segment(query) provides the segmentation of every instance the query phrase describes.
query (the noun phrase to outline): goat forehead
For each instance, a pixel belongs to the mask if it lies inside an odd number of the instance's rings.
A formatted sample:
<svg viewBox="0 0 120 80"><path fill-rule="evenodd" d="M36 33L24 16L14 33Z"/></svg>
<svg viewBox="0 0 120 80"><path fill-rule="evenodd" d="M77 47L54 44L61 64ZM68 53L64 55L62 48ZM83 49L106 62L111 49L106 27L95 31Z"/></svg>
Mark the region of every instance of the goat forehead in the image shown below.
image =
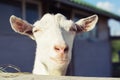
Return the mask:
<svg viewBox="0 0 120 80"><path fill-rule="evenodd" d="M58 27L56 28L62 27L63 29L63 26L61 26L61 19L65 19L66 21L66 18L61 14L55 14L57 15L50 14L46 14L40 19L42 20L38 20L38 21L34 23L34 26L46 28L50 28L55 27L53 28Z"/></svg>
<svg viewBox="0 0 120 80"><path fill-rule="evenodd" d="M65 27L60 25L61 21L60 23L61 18L66 20L66 18L61 14L52 15L50 14L45 14L42 18L42 19L38 21L33 25L36 27L43 28L41 29L45 30L46 35L45 33L46 36L51 36L52 34L52 38L58 39L59 40L64 41L65 35L66 37L66 34L68 39L70 35L71 36L68 31L67 31L62 27Z"/></svg>

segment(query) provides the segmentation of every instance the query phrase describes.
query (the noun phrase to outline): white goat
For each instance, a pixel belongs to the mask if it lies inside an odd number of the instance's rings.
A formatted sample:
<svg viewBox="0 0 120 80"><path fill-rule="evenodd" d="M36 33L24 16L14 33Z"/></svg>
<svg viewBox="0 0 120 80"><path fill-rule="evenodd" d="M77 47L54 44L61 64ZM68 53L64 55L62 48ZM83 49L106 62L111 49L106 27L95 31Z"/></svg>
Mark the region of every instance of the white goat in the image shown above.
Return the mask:
<svg viewBox="0 0 120 80"><path fill-rule="evenodd" d="M63 15L58 13L59 14L54 15L50 14L46 14L41 18L43 19L39 20L32 25L27 22L26 21L16 17L12 15L10 18L10 22L13 30L18 33L26 35L30 37L34 40L36 41L37 46L36 51L35 62L33 72L33 74L46 75L64 75L66 74L66 70L71 60L72 48L74 38L76 34L77 33L89 31L93 29L96 24L98 20L98 16L96 15L91 16L86 18L81 19L75 23L71 20L67 20Z"/></svg>

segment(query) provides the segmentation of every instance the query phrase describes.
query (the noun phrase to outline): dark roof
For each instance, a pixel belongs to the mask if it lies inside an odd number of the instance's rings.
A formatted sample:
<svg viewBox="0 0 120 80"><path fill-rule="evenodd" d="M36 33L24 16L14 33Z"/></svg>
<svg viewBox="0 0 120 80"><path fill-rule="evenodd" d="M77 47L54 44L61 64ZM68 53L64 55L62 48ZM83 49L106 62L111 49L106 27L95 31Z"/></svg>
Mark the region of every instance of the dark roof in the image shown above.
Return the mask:
<svg viewBox="0 0 120 80"><path fill-rule="evenodd" d="M106 16L106 17L115 19L120 21L120 16L113 13L107 11L99 8L88 3L81 0L55 0L53 1L58 1L58 2L66 4L77 8L86 10L100 15Z"/></svg>

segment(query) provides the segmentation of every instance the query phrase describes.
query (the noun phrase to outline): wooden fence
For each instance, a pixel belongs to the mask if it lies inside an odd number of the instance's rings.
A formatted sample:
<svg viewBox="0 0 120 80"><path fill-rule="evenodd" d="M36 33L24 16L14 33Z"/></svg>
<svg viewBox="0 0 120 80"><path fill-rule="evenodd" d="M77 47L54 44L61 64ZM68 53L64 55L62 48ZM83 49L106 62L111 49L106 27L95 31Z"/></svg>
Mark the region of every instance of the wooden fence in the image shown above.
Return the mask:
<svg viewBox="0 0 120 80"><path fill-rule="evenodd" d="M27 73L0 73L0 80L120 80L120 78L113 78L99 77L84 77L70 76L46 76L38 75L34 75Z"/></svg>

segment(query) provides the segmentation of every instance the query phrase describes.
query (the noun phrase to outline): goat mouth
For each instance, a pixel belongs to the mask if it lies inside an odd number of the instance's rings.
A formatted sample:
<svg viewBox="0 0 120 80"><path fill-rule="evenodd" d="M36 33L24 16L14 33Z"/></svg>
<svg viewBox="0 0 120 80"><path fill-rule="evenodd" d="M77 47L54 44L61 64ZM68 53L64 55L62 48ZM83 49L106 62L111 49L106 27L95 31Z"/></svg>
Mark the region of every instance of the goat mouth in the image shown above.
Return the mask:
<svg viewBox="0 0 120 80"><path fill-rule="evenodd" d="M60 64L64 64L64 63L68 62L68 59L60 59L51 57L50 59L55 62Z"/></svg>

